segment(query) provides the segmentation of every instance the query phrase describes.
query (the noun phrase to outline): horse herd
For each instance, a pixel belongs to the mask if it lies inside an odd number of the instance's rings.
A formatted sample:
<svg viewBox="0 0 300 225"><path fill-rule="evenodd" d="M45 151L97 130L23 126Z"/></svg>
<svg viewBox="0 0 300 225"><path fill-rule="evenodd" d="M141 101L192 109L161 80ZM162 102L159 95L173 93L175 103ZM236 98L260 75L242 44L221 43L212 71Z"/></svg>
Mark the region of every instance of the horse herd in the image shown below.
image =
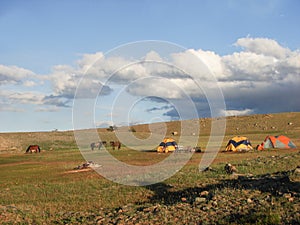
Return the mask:
<svg viewBox="0 0 300 225"><path fill-rule="evenodd" d="M108 143L105 141L102 141L98 142L94 142L90 144L91 150L98 148L99 151L101 148L102 147L108 147L108 146L112 147L113 150L117 149L120 150L121 148L121 143L118 141L111 141ZM41 151L39 145L29 145L25 153L40 153Z"/></svg>
<svg viewBox="0 0 300 225"><path fill-rule="evenodd" d="M102 141L98 142L94 142L90 144L91 150L93 150L97 148L98 148L99 151L101 148L102 147L108 147L108 146L112 147L113 151L114 150L117 148L119 151L121 148L121 143L118 141L111 141L108 143L105 141Z"/></svg>

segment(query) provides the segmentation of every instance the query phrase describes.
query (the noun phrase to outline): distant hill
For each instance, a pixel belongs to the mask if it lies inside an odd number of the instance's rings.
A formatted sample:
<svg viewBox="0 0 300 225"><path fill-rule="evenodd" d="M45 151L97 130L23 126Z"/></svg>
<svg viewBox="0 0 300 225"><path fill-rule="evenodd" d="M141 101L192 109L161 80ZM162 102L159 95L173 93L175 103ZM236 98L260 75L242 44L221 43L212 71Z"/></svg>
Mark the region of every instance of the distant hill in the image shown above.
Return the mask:
<svg viewBox="0 0 300 225"><path fill-rule="evenodd" d="M253 146L260 143L265 137L265 136L270 134L275 135L283 134L289 136L297 146L300 146L300 112L290 112L288 113L264 114L241 116L231 116L226 118L226 134L224 139L223 148L230 136L241 135L246 135L252 142ZM53 131L49 132L29 132L7 133L0 133L0 152L22 152L31 144L36 144L40 145L42 149L47 150L72 149L76 148L76 143L74 138L73 131ZM181 121L170 121L172 122L149 124L143 124L126 127L117 128L126 131L131 130L138 138L147 138L150 134L150 130L155 133L161 132L161 127L166 126L166 136L172 136L172 132L178 132L174 137L176 140L181 134ZM210 134L212 118L202 118L200 119L185 121L188 124L194 124L199 121L200 131L200 136L199 145L204 146ZM98 132L102 140L106 140L108 141L117 139L114 133L104 128L98 128Z"/></svg>

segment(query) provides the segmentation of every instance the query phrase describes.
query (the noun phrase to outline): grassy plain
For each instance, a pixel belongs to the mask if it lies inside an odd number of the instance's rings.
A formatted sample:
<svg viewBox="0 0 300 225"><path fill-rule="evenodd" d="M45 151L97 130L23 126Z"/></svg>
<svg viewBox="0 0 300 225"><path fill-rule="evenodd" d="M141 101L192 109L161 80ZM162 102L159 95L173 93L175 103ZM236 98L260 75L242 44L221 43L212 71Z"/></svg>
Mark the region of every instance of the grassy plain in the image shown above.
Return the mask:
<svg viewBox="0 0 300 225"><path fill-rule="evenodd" d="M300 157L299 149L281 150L253 151L245 153L223 153L219 152L211 166L213 170L206 172L199 172L198 166L204 153L195 153L186 165L176 174L163 182L149 186L137 187L121 185L107 180L93 170L89 170L81 172L72 170L78 165L82 164L85 160L77 148L72 132L52 131L54 132L10 133L0 134L5 143L0 154L0 224L248 224L300 224L300 176L293 172L299 164ZM251 141L253 146L257 145L269 134L283 134L289 136L297 146L300 146L300 113L282 113L284 114L257 115L227 118L226 134L220 150L224 149L228 139L237 134L247 136ZM115 157L124 162L134 165L148 165L156 163L164 159L167 155L149 151L141 152L131 150L122 145L122 150L116 151L107 148ZM200 129L200 137L198 143L204 150L210 133L210 119L199 119ZM232 175L226 174L223 168L226 163L234 164L238 169L242 179ZM27 145L32 143L39 144L43 150L40 154L24 154ZM149 135L149 125L136 125L135 130L135 135L144 138ZM116 140L114 134L104 129L97 130L104 140ZM180 131L180 123L175 121L167 124L169 134L173 131Z"/></svg>

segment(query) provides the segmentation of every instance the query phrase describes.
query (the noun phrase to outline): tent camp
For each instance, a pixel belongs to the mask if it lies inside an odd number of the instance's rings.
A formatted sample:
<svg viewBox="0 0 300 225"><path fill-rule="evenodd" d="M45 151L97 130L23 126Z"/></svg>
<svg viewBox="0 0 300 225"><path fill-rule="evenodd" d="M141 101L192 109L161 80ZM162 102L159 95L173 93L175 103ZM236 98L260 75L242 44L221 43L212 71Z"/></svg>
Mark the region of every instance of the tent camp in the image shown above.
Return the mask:
<svg viewBox="0 0 300 225"><path fill-rule="evenodd" d="M226 147L225 151L247 151L253 149L250 142L246 137L240 136L236 136L229 140L229 141Z"/></svg>
<svg viewBox="0 0 300 225"><path fill-rule="evenodd" d="M157 152L164 152L166 153L171 151L175 151L177 148L177 144L174 139L170 138L165 138L160 144L157 148Z"/></svg>
<svg viewBox="0 0 300 225"><path fill-rule="evenodd" d="M258 150L262 150L270 148L296 148L296 145L287 137L283 135L278 135L280 136L267 136L263 142L255 148Z"/></svg>

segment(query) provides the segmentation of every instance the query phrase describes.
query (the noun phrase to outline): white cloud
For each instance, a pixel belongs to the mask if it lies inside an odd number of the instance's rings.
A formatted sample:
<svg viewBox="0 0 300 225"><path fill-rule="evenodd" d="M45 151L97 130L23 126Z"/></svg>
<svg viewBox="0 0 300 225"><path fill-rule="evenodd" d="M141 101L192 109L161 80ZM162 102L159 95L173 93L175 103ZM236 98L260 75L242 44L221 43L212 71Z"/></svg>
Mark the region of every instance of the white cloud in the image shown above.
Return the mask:
<svg viewBox="0 0 300 225"><path fill-rule="evenodd" d="M274 57L279 59L283 59L291 54L291 50L287 48L285 48L280 45L274 40L266 38L252 38L246 37L248 38L241 38L234 44L243 48L247 51L262 55Z"/></svg>
<svg viewBox="0 0 300 225"><path fill-rule="evenodd" d="M154 51L149 51L151 52L147 53L144 59L146 61L150 61L163 62L163 60L160 55L156 52Z"/></svg>
<svg viewBox="0 0 300 225"><path fill-rule="evenodd" d="M170 79L164 78L160 78L150 77L148 78L139 80L132 84L131 84L127 87L127 91L131 94L137 96L153 96L164 99L179 99L183 97L184 95L184 90L191 91L190 89L185 89L184 85L186 85L186 87L189 80Z"/></svg>
<svg viewBox="0 0 300 225"><path fill-rule="evenodd" d="M26 87L33 87L39 84L37 84L37 83L31 80L27 80L25 81L24 81L23 85Z"/></svg>
<svg viewBox="0 0 300 225"><path fill-rule="evenodd" d="M43 104L43 102L44 94L32 92L17 92L5 90L1 90L0 93L0 111L1 111L21 112L25 111L22 106L23 105L27 104L32 105L36 105Z"/></svg>
<svg viewBox="0 0 300 225"><path fill-rule="evenodd" d="M108 128L109 126L113 126L114 125L112 121L98 121L100 122L95 122L95 127L102 128Z"/></svg>
<svg viewBox="0 0 300 225"><path fill-rule="evenodd" d="M9 66L1 65L0 63L0 85L13 84L23 83L22 82L22 80L28 77L33 76L34 76L34 73L32 71L22 68L15 66Z"/></svg>
<svg viewBox="0 0 300 225"><path fill-rule="evenodd" d="M45 106L41 107L38 107L34 110L37 112L57 112L59 111L59 107L57 106L50 106L46 107Z"/></svg>
<svg viewBox="0 0 300 225"><path fill-rule="evenodd" d="M73 99L75 96L75 92L77 98L95 98L101 89L101 94L108 94L112 90L108 86L104 86L100 81L92 76L92 77L87 74L82 73L82 68L78 68L76 69L66 65L58 65L53 68L53 72L50 76L50 80L52 84L53 92L54 90L53 96L69 99ZM87 67L87 65L82 65L83 67Z"/></svg>
<svg viewBox="0 0 300 225"><path fill-rule="evenodd" d="M44 94L35 92L20 92L6 91L2 91L0 94L2 97L6 97L6 99L8 99L10 103L15 104L34 104L36 105L43 104L43 100L45 96Z"/></svg>
<svg viewBox="0 0 300 225"><path fill-rule="evenodd" d="M222 59L222 57L213 52L209 51L204 51L200 49L192 53L194 54L201 60L203 64L207 66L209 72L210 73L205 75L208 76L212 74L218 79L226 76L227 73L226 68Z"/></svg>
<svg viewBox="0 0 300 225"><path fill-rule="evenodd" d="M251 109L245 109L241 110L226 110L222 112L223 115L228 116L238 116L247 115L253 113L253 110Z"/></svg>
<svg viewBox="0 0 300 225"><path fill-rule="evenodd" d="M49 96L44 93L31 91L17 91L1 90L0 93L0 111L15 111L13 112L25 111L23 108L24 105L49 106L58 107L69 107L67 104L68 102L61 99L53 96Z"/></svg>
<svg viewBox="0 0 300 225"><path fill-rule="evenodd" d="M17 85L25 88L14 92L4 91L0 92L0 101L2 109L7 108L7 104L31 104L44 106L48 109L59 107L68 107L77 90L77 98L95 98L102 88L102 95L109 95L113 90L113 85L123 85L130 94L136 96L153 96L165 99L176 99L181 100L189 96L198 101L203 101L204 95L203 91L194 81L191 77L195 77L202 87L209 89L218 85L222 88L229 110L226 114L240 113L264 112L270 110L276 111L289 110L300 110L299 102L300 70L300 50L293 51L281 45L274 40L266 38L251 38L247 37L238 39L234 45L241 47L240 51L223 56L211 51L190 49L185 51L162 57L158 52L150 51L140 58L131 58L120 55L104 55L101 51L93 54L84 54L73 66L67 65L57 65L53 67L52 73L46 76L40 76L29 70L13 66L0 65L0 85L4 87ZM40 87L51 82L51 89L48 93L40 92ZM282 104L274 104L274 98L280 99ZM198 106L203 104L197 101ZM30 87L33 91L27 91ZM36 110L44 110L43 107ZM265 103L260 103L262 99Z"/></svg>
<svg viewBox="0 0 300 225"><path fill-rule="evenodd" d="M198 79L205 80L209 80L212 78L210 70L210 69L205 63L209 60L205 61L201 59L205 58L202 56L204 55L202 51L197 52L199 51L193 49L189 49L184 52L176 53L172 55L172 59L171 63L182 70L188 75Z"/></svg>
<svg viewBox="0 0 300 225"><path fill-rule="evenodd" d="M273 57L263 55L259 55L251 52L242 52L240 53L235 53L231 55L223 56L222 60L227 69L228 73L226 77L223 78L226 80L268 80L276 78L277 74L275 72L279 62Z"/></svg>
<svg viewBox="0 0 300 225"><path fill-rule="evenodd" d="M297 100L295 96L291 96L291 93L295 93L300 85L300 54L298 50L294 51L282 46L274 40L265 38L239 38L235 44L243 49L238 52L223 56L211 51L198 50L192 49L170 55L169 58L163 58L156 52L152 51L148 52L145 56L139 59L134 59L124 58L120 56L105 56L101 53L86 55L78 62L77 68L71 68L70 74L65 75L65 79L60 79L61 75L57 75L56 86L56 93L61 95L73 92L77 83L71 81L78 76L82 76L84 69L89 68L87 71L88 77L82 87L93 87L93 82L100 80L103 82L111 76L113 76L106 85L119 84L126 86L126 90L132 95L139 96L154 96L165 99L183 99L187 95L193 98L202 100L205 96L201 87L205 87L208 90L218 84L222 89L228 105L231 110L226 113L243 113L258 112L272 110L288 110L290 103L285 103L275 106L271 105L267 102L260 104L257 103L258 99L265 99L275 95L279 97L276 93L281 92L281 99L286 98ZM200 87L194 82L193 77L200 81ZM95 88L90 88L89 93L90 93L100 87L95 85ZM240 111L233 111L240 108L247 109ZM93 63L92 68L87 65ZM78 74L72 77L71 73ZM70 68L64 68L63 70L70 70Z"/></svg>
<svg viewBox="0 0 300 225"><path fill-rule="evenodd" d="M88 71L92 66L95 67L95 64L98 63L103 60L104 56L105 55L101 52L97 52L93 54L83 54L82 58L79 60L77 62L78 67L80 68L83 73Z"/></svg>
<svg viewBox="0 0 300 225"><path fill-rule="evenodd" d="M4 104L0 102L0 112L25 112L25 110L19 107L13 106L8 104Z"/></svg>

